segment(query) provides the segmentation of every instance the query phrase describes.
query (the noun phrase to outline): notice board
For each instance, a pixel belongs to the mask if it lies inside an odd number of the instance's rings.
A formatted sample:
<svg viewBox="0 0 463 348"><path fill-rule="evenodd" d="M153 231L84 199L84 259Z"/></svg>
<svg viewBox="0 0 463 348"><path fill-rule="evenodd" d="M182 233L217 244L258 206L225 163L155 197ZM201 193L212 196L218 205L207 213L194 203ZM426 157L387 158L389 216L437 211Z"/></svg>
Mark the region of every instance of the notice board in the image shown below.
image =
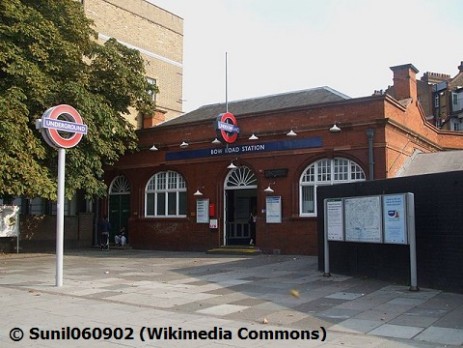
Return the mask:
<svg viewBox="0 0 463 348"><path fill-rule="evenodd" d="M345 214L345 241L359 242L382 243L382 236L381 201L380 196L367 196L365 197L356 197L346 198L344 202Z"/></svg>

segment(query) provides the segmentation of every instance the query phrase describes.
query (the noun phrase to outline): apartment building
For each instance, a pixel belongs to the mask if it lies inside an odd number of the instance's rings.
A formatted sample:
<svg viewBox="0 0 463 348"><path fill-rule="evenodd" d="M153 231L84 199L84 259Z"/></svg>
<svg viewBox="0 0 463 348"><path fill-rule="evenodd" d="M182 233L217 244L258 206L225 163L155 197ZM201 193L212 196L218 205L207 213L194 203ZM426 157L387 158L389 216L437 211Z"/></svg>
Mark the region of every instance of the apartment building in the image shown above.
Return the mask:
<svg viewBox="0 0 463 348"><path fill-rule="evenodd" d="M427 87L426 92L422 95L426 95L429 100L429 109L432 116L429 118L434 125L442 130L457 131L463 131L463 61L458 67L458 73L454 76L447 74L432 72L426 72L420 80L425 83Z"/></svg>
<svg viewBox="0 0 463 348"><path fill-rule="evenodd" d="M140 51L145 62L146 75L149 82L158 85L159 93L154 96L157 107L156 112L148 117L141 119L134 110L126 118L138 129L153 127L161 122L175 118L182 113L183 58L183 18L157 6L153 3L145 0L82 0L86 16L94 21L94 28L98 33L98 41L103 43L110 38L114 38L126 46Z"/></svg>

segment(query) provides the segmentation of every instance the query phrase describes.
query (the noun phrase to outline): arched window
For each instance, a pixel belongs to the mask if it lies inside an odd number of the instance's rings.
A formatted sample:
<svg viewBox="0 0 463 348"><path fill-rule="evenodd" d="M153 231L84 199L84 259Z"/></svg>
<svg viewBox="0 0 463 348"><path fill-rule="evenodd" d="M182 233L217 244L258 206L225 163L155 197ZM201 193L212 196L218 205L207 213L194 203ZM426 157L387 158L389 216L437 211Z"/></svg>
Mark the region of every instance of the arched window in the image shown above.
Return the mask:
<svg viewBox="0 0 463 348"><path fill-rule="evenodd" d="M117 176L112 182L109 191L110 194L130 194L130 184L126 177L124 176Z"/></svg>
<svg viewBox="0 0 463 348"><path fill-rule="evenodd" d="M365 180L365 174L361 167L356 163L348 159L342 158L336 158L332 159L322 159L311 164L305 169L300 178L300 195L299 193L300 201L299 207L300 212L300 216L316 216L317 214L316 208L317 194L316 194L318 186L352 182Z"/></svg>
<svg viewBox="0 0 463 348"><path fill-rule="evenodd" d="M239 167L230 171L225 181L225 188L230 190L235 189L253 189L257 188L257 179L255 175L248 167L244 166Z"/></svg>
<svg viewBox="0 0 463 348"><path fill-rule="evenodd" d="M145 191L145 217L186 217L186 209L187 193L185 180L179 173L172 171L166 171L155 174L148 182Z"/></svg>

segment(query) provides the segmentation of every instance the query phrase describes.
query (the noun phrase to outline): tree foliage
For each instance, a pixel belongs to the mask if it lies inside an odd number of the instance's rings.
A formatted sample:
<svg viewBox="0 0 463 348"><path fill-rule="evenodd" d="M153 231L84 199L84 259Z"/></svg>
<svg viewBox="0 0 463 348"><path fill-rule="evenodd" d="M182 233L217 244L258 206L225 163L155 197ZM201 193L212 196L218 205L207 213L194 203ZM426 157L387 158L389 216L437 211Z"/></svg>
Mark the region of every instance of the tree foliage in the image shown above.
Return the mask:
<svg viewBox="0 0 463 348"><path fill-rule="evenodd" d="M83 190L87 196L102 195L107 191L102 179L104 166L112 164L127 151L135 150L137 141L134 129L123 116L132 107L136 108L142 115L153 112L154 108L147 91L158 91L146 81L143 60L139 52L128 48L111 38L103 46L97 43L91 21L86 18L81 3L73 0L9 0L0 2L0 196L22 196L54 199L56 195L57 169L57 151L46 144L35 127L35 123L49 107L61 104L69 104L78 110L88 128L88 133L76 147L67 151L66 160L66 194L69 198L78 190Z"/></svg>

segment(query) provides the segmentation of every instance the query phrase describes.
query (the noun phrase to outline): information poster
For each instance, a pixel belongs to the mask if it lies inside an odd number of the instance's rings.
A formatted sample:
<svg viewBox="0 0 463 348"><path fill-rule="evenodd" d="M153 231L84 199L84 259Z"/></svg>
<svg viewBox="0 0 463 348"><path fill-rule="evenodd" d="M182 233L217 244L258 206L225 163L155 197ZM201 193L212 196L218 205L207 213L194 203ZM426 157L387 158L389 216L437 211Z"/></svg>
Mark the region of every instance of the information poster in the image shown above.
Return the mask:
<svg viewBox="0 0 463 348"><path fill-rule="evenodd" d="M196 206L196 215L197 223L209 223L209 199L197 199Z"/></svg>
<svg viewBox="0 0 463 348"><path fill-rule="evenodd" d="M367 196L365 197L354 197L345 199L345 240L348 241L359 242L382 243L382 219L381 196Z"/></svg>
<svg viewBox="0 0 463 348"><path fill-rule="evenodd" d="M209 226L210 229L217 229L218 227L218 219L214 218L212 219L210 219Z"/></svg>
<svg viewBox="0 0 463 348"><path fill-rule="evenodd" d="M333 241L343 241L344 237L343 208L343 199L331 199L326 201L326 205L325 209L327 218L327 227L326 225L327 232L327 236L328 240Z"/></svg>
<svg viewBox="0 0 463 348"><path fill-rule="evenodd" d="M408 244L406 229L407 223L406 208L406 200L404 194L383 195L383 206L384 228L384 242L394 244Z"/></svg>
<svg viewBox="0 0 463 348"><path fill-rule="evenodd" d="M281 196L267 196L266 199L266 222L269 223L280 223L282 222L281 211L282 213L281 204Z"/></svg>

